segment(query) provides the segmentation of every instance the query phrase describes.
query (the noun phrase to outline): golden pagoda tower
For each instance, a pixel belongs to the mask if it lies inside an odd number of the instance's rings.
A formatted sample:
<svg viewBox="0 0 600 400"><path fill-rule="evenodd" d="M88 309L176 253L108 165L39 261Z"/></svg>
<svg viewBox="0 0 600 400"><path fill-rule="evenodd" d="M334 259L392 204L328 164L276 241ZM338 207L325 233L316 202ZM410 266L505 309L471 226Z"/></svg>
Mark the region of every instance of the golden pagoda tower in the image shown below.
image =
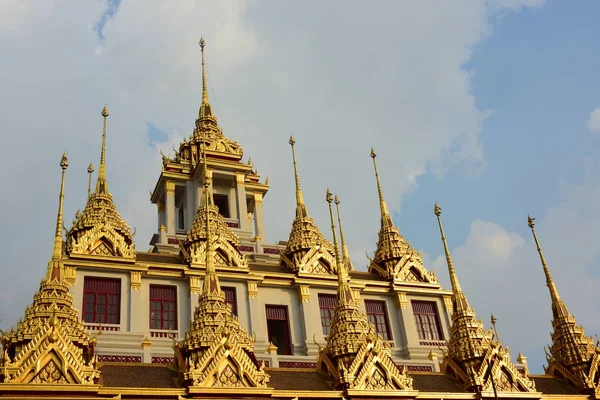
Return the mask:
<svg viewBox="0 0 600 400"><path fill-rule="evenodd" d="M576 321L561 298L547 265L535 231L535 225L534 218L528 216L528 224L531 229L544 272L551 299L552 317L552 344L547 355L547 362L546 373L564 380L570 384L580 393L600 395L600 349L591 337L586 336L582 326L577 325Z"/></svg>
<svg viewBox="0 0 600 400"><path fill-rule="evenodd" d="M122 258L131 262L135 261L136 253L130 226L124 221L118 212L108 188L108 184L106 176L106 134L107 118L109 114L107 107L104 107L101 113L104 119L103 128L101 154L97 180L95 190L89 196L83 212L78 211L72 227L68 233L66 248L70 258L80 255L113 256Z"/></svg>
<svg viewBox="0 0 600 400"><path fill-rule="evenodd" d="M322 234L312 218L310 217L304 201L303 193L301 189L294 146L296 142L292 135L289 140L290 146L291 144L296 192L296 214L285 250L281 254L281 265L296 273L327 274L334 274L336 265L333 246Z"/></svg>
<svg viewBox="0 0 600 400"><path fill-rule="evenodd" d="M319 349L319 357L318 364L321 370L328 374L333 381L334 388L338 390L390 390L395 391L412 389L412 380L406 373L406 369L400 371L391 358L389 348L367 319L367 315L361 311L350 286L348 273L341 255L338 244L334 216L332 207L333 197L328 189L326 199L329 204L330 217L337 265L338 284L337 293L337 301L326 346Z"/></svg>
<svg viewBox="0 0 600 400"><path fill-rule="evenodd" d="M502 392L535 392L535 385L533 381L518 370L512 362L509 350L503 346L495 335L493 329L485 330L482 321L477 319L475 311L470 305L461 287L453 264L441 221L441 209L436 202L434 212L437 218L446 258L452 289L452 315L449 339L442 363L442 371L458 379L465 390L477 393L495 390Z"/></svg>
<svg viewBox="0 0 600 400"><path fill-rule="evenodd" d="M414 282L424 282L437 284L438 280L434 273L426 270L422 263L422 257L421 253L415 250L399 231L399 230L394 224L388 210L387 204L384 198L376 162L376 153L372 148L370 154L373 161L375 176L377 185L381 218L381 224L375 254L369 265L369 271L378 275L387 280L396 280Z"/></svg>
<svg viewBox="0 0 600 400"><path fill-rule="evenodd" d="M219 213L210 193L211 179L206 166L206 152L203 152L203 168L204 202L197 212L204 215L206 272L202 290L191 325L186 334L182 345L175 343L175 357L185 386L214 387L242 387L255 388L266 387L269 378L254 356L254 342L240 326L239 322L225 301L225 295L221 289L215 266L215 252L214 237L222 232L211 216ZM196 218L197 224L202 220Z"/></svg>
<svg viewBox="0 0 600 400"><path fill-rule="evenodd" d="M63 260L63 206L65 175L68 164L67 155L63 154L60 164L62 172L58 211L52 256L48 264L47 271L38 291L34 296L33 304L25 309L25 318L19 321L16 329L2 336L3 355L0 359L0 383L40 383L80 384L93 385L100 374L96 367L96 358L94 354L95 338L90 337L78 315L78 311L73 306L73 300L66 281Z"/></svg>

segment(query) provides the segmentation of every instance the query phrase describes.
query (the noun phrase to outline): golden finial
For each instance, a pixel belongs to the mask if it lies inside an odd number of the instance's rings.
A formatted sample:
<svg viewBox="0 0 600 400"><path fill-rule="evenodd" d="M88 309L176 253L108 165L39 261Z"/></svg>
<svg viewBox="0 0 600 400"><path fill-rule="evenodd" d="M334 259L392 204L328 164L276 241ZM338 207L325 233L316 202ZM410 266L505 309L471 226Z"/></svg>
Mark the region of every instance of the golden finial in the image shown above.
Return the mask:
<svg viewBox="0 0 600 400"><path fill-rule="evenodd" d="M553 304L560 300L559 294L548 267L536 234L535 229L535 218L528 215L528 225L531 229L537 249L543 268L546 279L547 286L548 286Z"/></svg>
<svg viewBox="0 0 600 400"><path fill-rule="evenodd" d="M207 85L206 81L205 62L205 58L204 53L205 41L201 36L199 43L201 49L202 67L202 102L200 110L200 116L212 116L212 111L209 103Z"/></svg>
<svg viewBox="0 0 600 400"><path fill-rule="evenodd" d="M497 341L501 341L500 340L497 330L496 326L497 318L492 314L490 314L491 316L490 320L493 327L494 333Z"/></svg>
<svg viewBox="0 0 600 400"><path fill-rule="evenodd" d="M102 141L101 154L100 165L99 167L96 188L95 192L97 193L108 194L108 185L106 181L106 134L107 118L109 114L107 107L105 106L100 114L104 117L103 128Z"/></svg>
<svg viewBox="0 0 600 400"><path fill-rule="evenodd" d="M62 238L63 216L64 188L66 170L68 167L68 159L66 153L63 153L62 158L61 156L60 166L62 170L61 179L61 184L59 198L59 204L56 223L55 236L52 257L53 260L59 260L62 256L62 245L63 241Z"/></svg>
<svg viewBox="0 0 600 400"><path fill-rule="evenodd" d="M442 240L446 257L452 288L454 292L462 292L457 275L454 268L449 249L447 243L442 224L441 219L441 209L436 201L434 208L434 213L437 218Z"/></svg>
<svg viewBox="0 0 600 400"><path fill-rule="evenodd" d="M94 172L94 168L92 163L90 161L90 163L87 170L89 176L88 183L88 198L90 197L91 193L91 187L92 173Z"/></svg>
<svg viewBox="0 0 600 400"><path fill-rule="evenodd" d="M332 194L328 187L326 194L326 201L328 202L330 214L331 226L332 231L333 235L333 244L335 251L337 270L338 276L339 286L347 285L347 272L342 259L338 242L335 223L332 205L334 199Z"/></svg>
<svg viewBox="0 0 600 400"><path fill-rule="evenodd" d="M301 189L298 171L296 158L295 151L294 147L296 142L293 136L290 136L289 143L291 145L293 160L294 174L295 178L296 194L296 200L297 204L296 211L296 217L299 218L304 217L308 217L308 212L304 203L303 194Z"/></svg>
<svg viewBox="0 0 600 400"><path fill-rule="evenodd" d="M381 218L382 226L385 224L392 224L391 218L388 211L387 204L384 199L377 166L376 162L376 158L377 154L372 147L371 149L370 155L373 160L374 169L375 173L376 180L380 205Z"/></svg>
<svg viewBox="0 0 600 400"><path fill-rule="evenodd" d="M337 213L340 232L340 236L342 249L342 254L345 265L349 271L354 269L350 258L348 248L345 239L342 224L341 215L339 207L340 201L336 194L334 197L334 202L336 205L336 209Z"/></svg>

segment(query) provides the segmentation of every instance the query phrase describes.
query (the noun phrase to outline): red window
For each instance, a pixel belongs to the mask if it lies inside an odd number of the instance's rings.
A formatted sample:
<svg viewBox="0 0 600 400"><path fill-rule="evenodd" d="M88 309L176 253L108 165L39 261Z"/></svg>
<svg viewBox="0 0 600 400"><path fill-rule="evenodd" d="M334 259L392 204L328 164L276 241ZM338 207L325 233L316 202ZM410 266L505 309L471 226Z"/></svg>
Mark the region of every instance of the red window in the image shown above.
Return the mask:
<svg viewBox="0 0 600 400"><path fill-rule="evenodd" d="M443 340L439 318L435 302L421 301L412 301L412 307L416 322L419 339L424 340Z"/></svg>
<svg viewBox="0 0 600 400"><path fill-rule="evenodd" d="M267 326L269 341L277 347L277 354L284 355L293 355L290 337L290 332L288 320L288 310L287 306L271 305L266 305L266 312Z"/></svg>
<svg viewBox="0 0 600 400"><path fill-rule="evenodd" d="M159 329L163 330L172 329L177 329L177 291L175 286L154 285L150 285L150 329Z"/></svg>
<svg viewBox="0 0 600 400"><path fill-rule="evenodd" d="M334 316L334 310L337 300L336 295L326 294L318 294L321 322L323 333L325 335L329 335L332 321Z"/></svg>
<svg viewBox="0 0 600 400"><path fill-rule="evenodd" d="M233 287L222 287L222 291L224 292L225 297L225 301L230 307L233 315L238 315L236 289Z"/></svg>
<svg viewBox="0 0 600 400"><path fill-rule="evenodd" d="M83 318L85 322L91 323L120 324L120 309L121 283L120 279L114 279L91 277L84 277L84 284Z"/></svg>
<svg viewBox="0 0 600 400"><path fill-rule="evenodd" d="M374 325L377 333L381 335L384 340L391 340L391 335L389 327L389 323L386 310L385 301L365 300L365 304L368 318L370 322Z"/></svg>

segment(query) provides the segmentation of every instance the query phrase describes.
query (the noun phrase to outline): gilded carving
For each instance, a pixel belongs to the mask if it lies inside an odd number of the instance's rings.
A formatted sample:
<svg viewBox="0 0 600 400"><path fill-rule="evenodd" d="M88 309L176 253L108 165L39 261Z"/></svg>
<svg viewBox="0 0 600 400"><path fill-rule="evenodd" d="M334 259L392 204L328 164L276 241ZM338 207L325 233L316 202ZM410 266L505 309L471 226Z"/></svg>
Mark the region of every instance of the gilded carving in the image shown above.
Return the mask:
<svg viewBox="0 0 600 400"><path fill-rule="evenodd" d="M443 299L445 307L449 314L453 313L452 312L452 296L450 295L443 295Z"/></svg>
<svg viewBox="0 0 600 400"><path fill-rule="evenodd" d="M247 283L248 297L251 299L257 299L258 297L258 281L249 280Z"/></svg>
<svg viewBox="0 0 600 400"><path fill-rule="evenodd" d="M409 302L408 303L407 293L405 292L397 292L395 293L396 297L396 301L397 305L399 308L404 309L408 308Z"/></svg>
<svg viewBox="0 0 600 400"><path fill-rule="evenodd" d="M190 293L195 294L199 294L201 290L201 281L200 277L196 276L189 276Z"/></svg>
<svg viewBox="0 0 600 400"><path fill-rule="evenodd" d="M131 271L130 274L130 286L131 290L134 290L139 291L141 288L141 284L142 272L138 271Z"/></svg>
<svg viewBox="0 0 600 400"><path fill-rule="evenodd" d="M310 286L308 285L302 285L302 284L298 286L300 300L303 302L309 303L311 301L310 294Z"/></svg>
<svg viewBox="0 0 600 400"><path fill-rule="evenodd" d="M76 280L76 268L74 267L65 267L65 273L64 278L66 282L70 285L74 285Z"/></svg>

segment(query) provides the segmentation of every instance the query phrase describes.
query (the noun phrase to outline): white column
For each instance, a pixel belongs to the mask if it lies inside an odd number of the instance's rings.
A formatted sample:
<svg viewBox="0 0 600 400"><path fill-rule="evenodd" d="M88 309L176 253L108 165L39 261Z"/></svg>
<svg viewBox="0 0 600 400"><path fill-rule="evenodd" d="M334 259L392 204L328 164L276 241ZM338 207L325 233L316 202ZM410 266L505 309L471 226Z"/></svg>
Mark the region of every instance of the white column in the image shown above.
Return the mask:
<svg viewBox="0 0 600 400"><path fill-rule="evenodd" d="M245 180L245 173L241 172L236 172L236 189L237 211L240 227L241 230L247 231L251 231L251 227L247 215L248 215L246 195Z"/></svg>
<svg viewBox="0 0 600 400"><path fill-rule="evenodd" d="M159 201L157 202L158 220L158 229L160 230L161 225L164 225L165 223L165 206L163 201Z"/></svg>
<svg viewBox="0 0 600 400"><path fill-rule="evenodd" d="M265 238L265 229L263 212L262 205L262 197L263 197L262 193L254 193L255 209L255 227L257 247L258 248L259 243L263 242Z"/></svg>
<svg viewBox="0 0 600 400"><path fill-rule="evenodd" d="M196 208L194 207L195 203L194 188L194 182L190 180L186 182L186 221L185 226L188 231L190 229L195 217L196 213Z"/></svg>
<svg viewBox="0 0 600 400"><path fill-rule="evenodd" d="M166 221L167 235L175 235L175 183L172 181L167 181L165 186L166 198L165 205Z"/></svg>

